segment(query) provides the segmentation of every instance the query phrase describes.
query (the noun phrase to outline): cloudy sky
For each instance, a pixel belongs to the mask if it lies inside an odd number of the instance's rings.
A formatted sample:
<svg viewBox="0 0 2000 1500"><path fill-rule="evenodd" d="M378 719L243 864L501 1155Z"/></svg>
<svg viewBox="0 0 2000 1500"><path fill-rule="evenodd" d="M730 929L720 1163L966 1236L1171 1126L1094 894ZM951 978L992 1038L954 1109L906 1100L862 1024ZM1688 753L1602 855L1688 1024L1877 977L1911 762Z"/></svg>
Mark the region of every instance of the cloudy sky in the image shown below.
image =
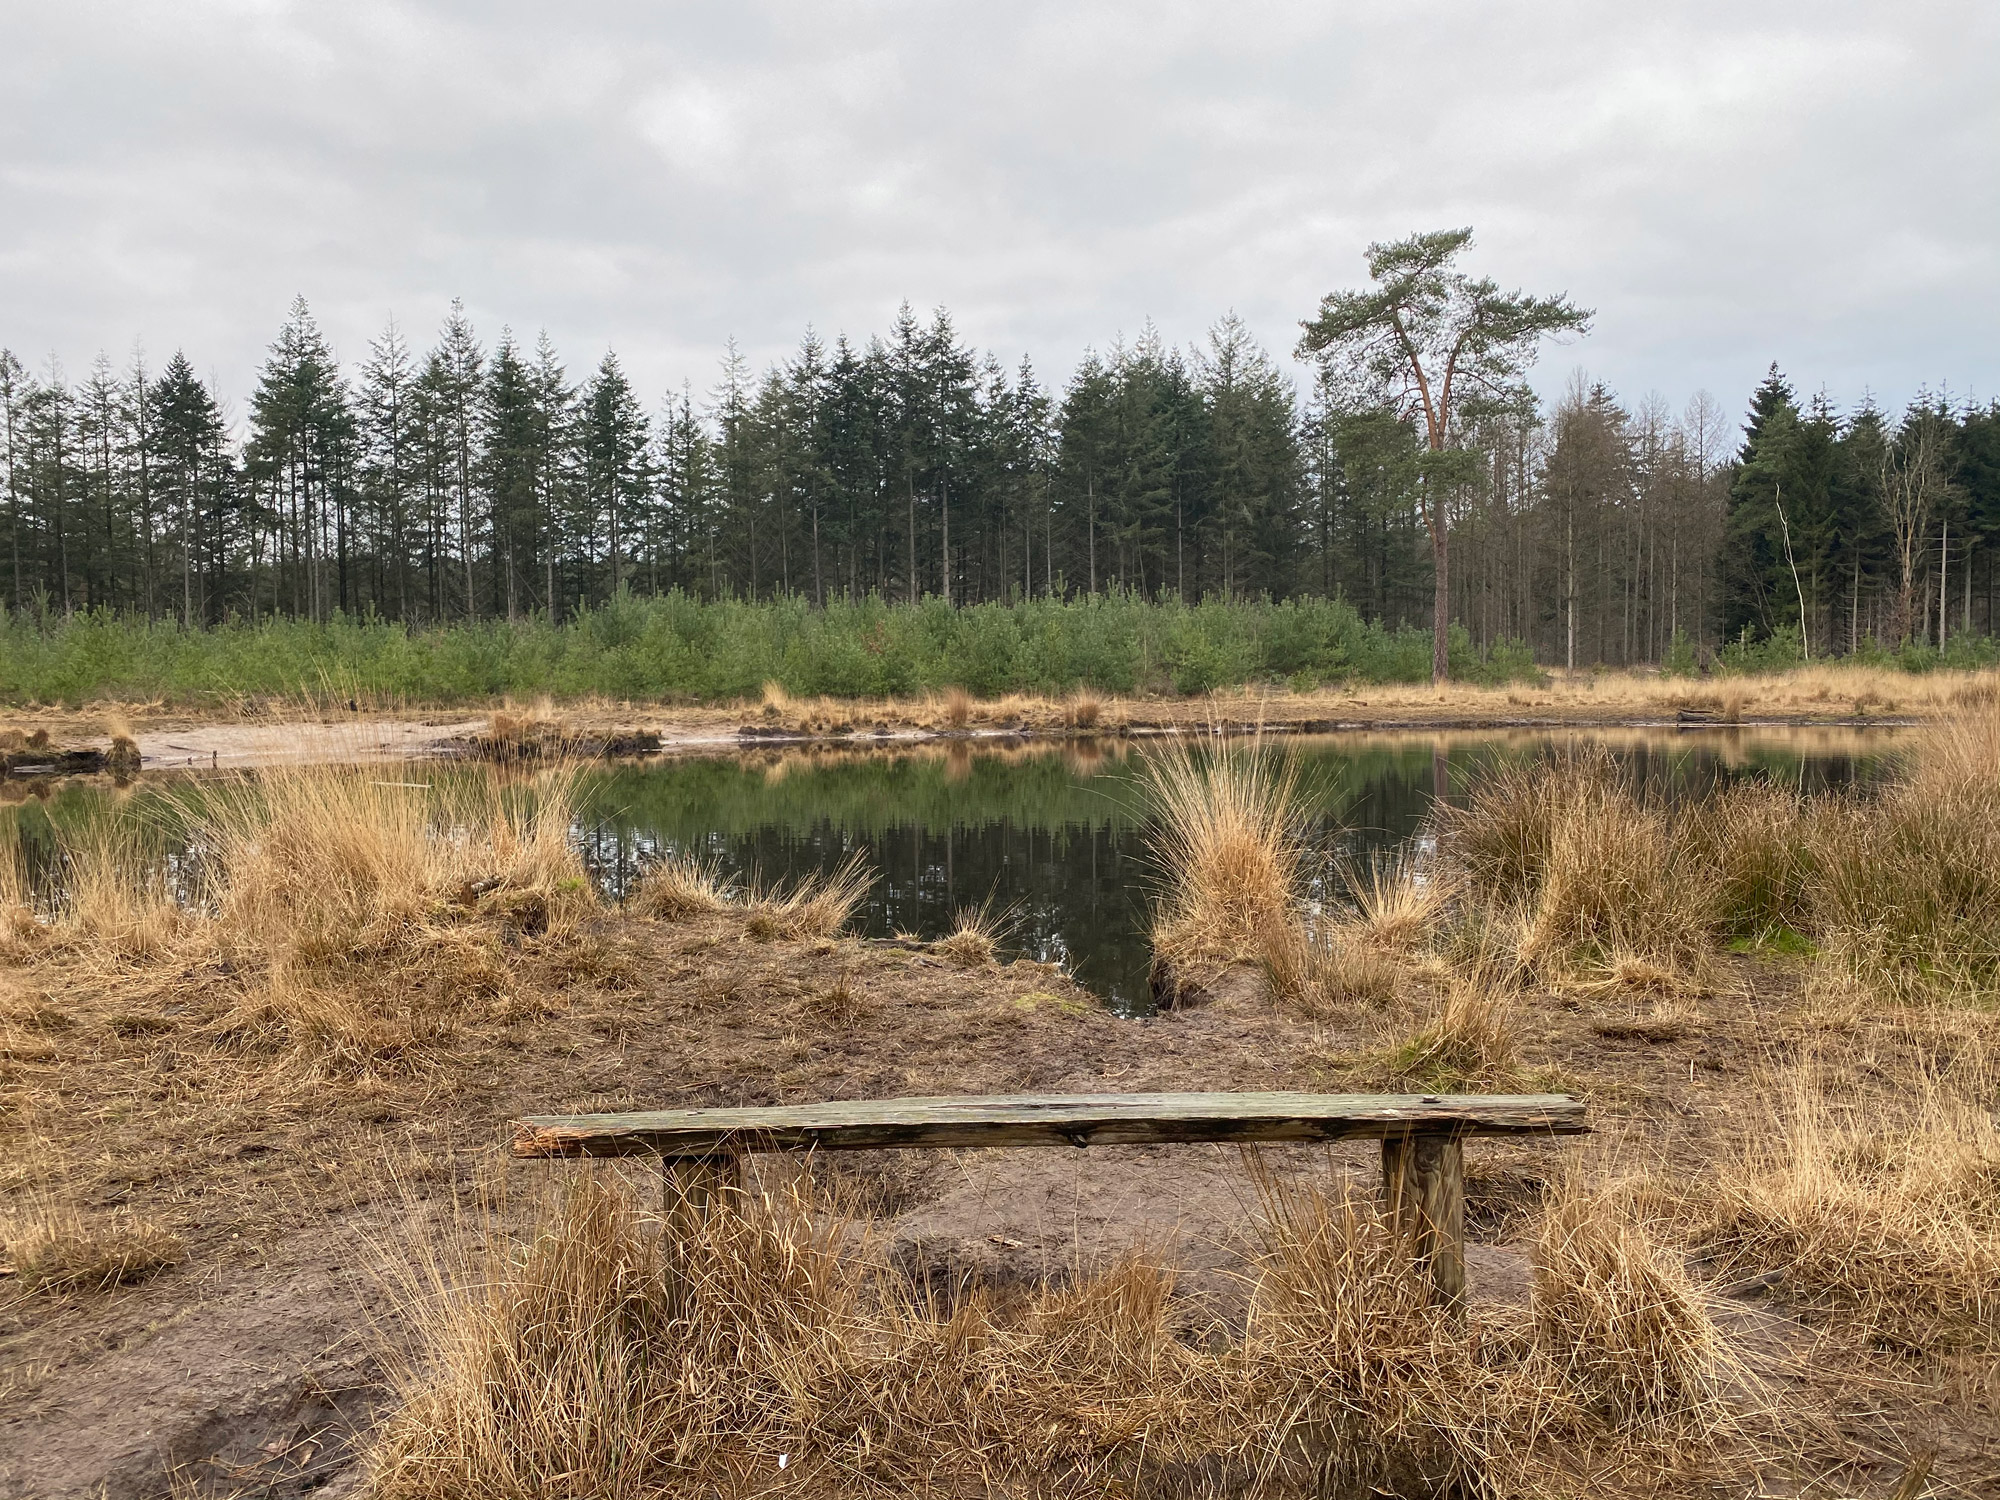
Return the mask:
<svg viewBox="0 0 2000 1500"><path fill-rule="evenodd" d="M886 326L899 302L949 306L969 339L1061 377L1081 351L1154 323L1171 342L1191 341L1231 308L1288 361L1298 322L1325 290L1361 281L1364 244L1419 228L1475 225L1477 264L1510 286L1569 293L1598 311L1588 339L1548 352L1536 383L1551 392L1579 365L1631 396L1713 390L1733 410L1769 361L1845 404L1869 388L1894 403L1925 383L1987 398L2000 389L2000 6L1984 0L1623 5L1604 0L1326 0L1303 4L605 3L0 0L0 340L33 365L183 348L238 399L294 294L304 294L344 357L355 360L392 314L420 344L459 295L483 333L549 331L575 370L613 346L646 387L710 386L726 338L759 365L791 348L805 324L861 337Z"/></svg>

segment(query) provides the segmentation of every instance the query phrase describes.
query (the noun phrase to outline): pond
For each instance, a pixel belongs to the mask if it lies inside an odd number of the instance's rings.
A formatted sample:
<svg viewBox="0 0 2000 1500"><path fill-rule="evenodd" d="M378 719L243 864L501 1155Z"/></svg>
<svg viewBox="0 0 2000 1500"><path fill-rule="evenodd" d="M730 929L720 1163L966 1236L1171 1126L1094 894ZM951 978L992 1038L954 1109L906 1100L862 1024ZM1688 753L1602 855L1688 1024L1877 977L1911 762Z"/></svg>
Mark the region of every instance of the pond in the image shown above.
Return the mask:
<svg viewBox="0 0 2000 1500"><path fill-rule="evenodd" d="M1084 741L1057 747L979 749L963 741L898 753L782 751L715 759L651 761L609 769L590 783L582 835L588 860L611 895L623 890L645 860L666 852L695 854L742 878L783 884L861 854L877 875L855 927L870 936L941 937L961 908L987 905L1006 918L1005 951L1060 963L1118 1012L1138 1015L1150 1009L1148 922L1158 876L1149 851L1142 777L1146 751L1121 741ZM1396 858L1421 836L1437 796L1457 802L1497 763L1554 753L1562 744L1602 743L1643 781L1682 796L1700 796L1728 781L1757 777L1815 791L1880 780L1892 767L1895 731L1721 731L1566 734L1353 734L1288 738L1271 744L1296 761L1320 847L1333 859Z"/></svg>
<svg viewBox="0 0 2000 1500"><path fill-rule="evenodd" d="M783 885L859 854L876 874L854 927L865 935L935 938L950 930L960 909L986 905L1005 919L1004 952L1060 963L1117 1012L1141 1015L1150 1009L1148 915L1158 887L1142 787L1146 748L1109 738L1035 747L956 741L894 751L779 749L701 758L661 758L603 765L587 773L576 836L595 877L611 899L622 899L647 861L669 853L691 853L744 880ZM1271 749L1295 759L1318 847L1332 864L1398 857L1424 836L1427 817L1440 796L1458 804L1494 766L1590 743L1604 745L1642 781L1676 796L1699 797L1726 782L1755 777L1811 790L1874 784L1894 772L1897 730L1727 730L1341 734L1274 739ZM131 794L75 782L13 818L33 884L45 898L58 874L51 823L91 817L116 795L121 819L151 823L145 799L177 778L149 774ZM474 767L411 766L412 778L486 774ZM169 882L187 852L168 847ZM1345 887L1337 873L1325 886L1336 895Z"/></svg>

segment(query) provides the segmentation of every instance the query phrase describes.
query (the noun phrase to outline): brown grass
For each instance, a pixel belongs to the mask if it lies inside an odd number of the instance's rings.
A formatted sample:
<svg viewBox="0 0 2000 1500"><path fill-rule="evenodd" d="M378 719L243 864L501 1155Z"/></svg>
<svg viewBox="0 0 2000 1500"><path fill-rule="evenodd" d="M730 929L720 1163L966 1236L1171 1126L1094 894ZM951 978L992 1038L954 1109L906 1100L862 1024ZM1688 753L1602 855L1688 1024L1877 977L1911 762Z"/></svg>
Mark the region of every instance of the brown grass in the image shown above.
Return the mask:
<svg viewBox="0 0 2000 1500"><path fill-rule="evenodd" d="M1501 770L1443 818L1446 867L1493 926L1515 931L1520 962L1547 980L1643 969L1658 975L1656 987L1692 993L1713 980L1715 952L1727 941L1780 939L1801 950L1816 942L1884 995L1983 1001L2000 993L2000 703L1975 695L1971 709L1928 732L1913 751L1907 777L1874 797L1840 794L1810 798L1762 784L1738 784L1703 802L1676 807L1642 795L1602 749Z"/></svg>
<svg viewBox="0 0 2000 1500"><path fill-rule="evenodd" d="M1987 1107L1969 1102L1965 1086L1921 1089L1899 1117L1842 1108L1824 1070L1808 1064L1776 1080L1772 1128L1723 1165L1713 1191L1692 1209L1714 1253L1734 1273L1777 1271L1781 1293L1798 1304L1837 1314L1842 1330L1865 1341L1889 1341L1916 1352L1972 1343L1992 1348L2000 1312L2000 1134ZM1991 1099L1992 1079L1984 1075L1968 1084L1973 1098Z"/></svg>
<svg viewBox="0 0 2000 1500"><path fill-rule="evenodd" d="M1297 771L1292 762L1269 752L1260 742L1197 748L1178 742L1146 758L1145 782L1159 827L1154 846L1165 872L1165 886L1153 924L1154 949L1170 964L1187 968L1263 958L1275 948L1295 942L1299 918L1296 908L1302 870Z"/></svg>
<svg viewBox="0 0 2000 1500"><path fill-rule="evenodd" d="M1452 978L1428 1020L1410 1037L1386 1049L1379 1057L1379 1070L1394 1082L1426 1092L1504 1092L1516 1087L1520 1080L1514 1019L1515 999L1506 989L1481 979Z"/></svg>
<svg viewBox="0 0 2000 1500"><path fill-rule="evenodd" d="M189 921L170 884L158 830L134 823L116 803L98 811L79 826L66 831L61 847L63 893L54 930L113 964L141 964L164 957Z"/></svg>
<svg viewBox="0 0 2000 1500"><path fill-rule="evenodd" d="M1375 1208L1354 1198L1268 1187L1247 1329L1176 1337L1172 1276L1131 1256L1071 1282L1004 1299L975 1284L944 1301L878 1259L852 1229L792 1194L750 1201L743 1211L661 1223L605 1179L582 1180L518 1243L486 1228L442 1256L419 1249L404 1297L421 1339L403 1378L404 1404L378 1433L368 1464L372 1492L389 1500L485 1494L882 1494L1323 1493L1471 1491L1496 1497L1593 1494L1614 1473L1717 1465L1729 1438L1711 1380L1712 1331L1635 1229L1606 1254L1581 1223L1537 1276L1532 1311L1497 1314L1470 1339L1439 1313Z"/></svg>
<svg viewBox="0 0 2000 1500"><path fill-rule="evenodd" d="M1350 871L1349 887L1359 913L1359 927L1370 942L1387 953L1407 953L1423 942L1443 906L1444 890L1439 882L1419 871L1407 860L1372 860L1363 872Z"/></svg>
<svg viewBox="0 0 2000 1500"><path fill-rule="evenodd" d="M1733 890L1750 890L1765 866L1780 862L1758 839L1769 823L1732 819L1737 810L1763 811L1778 804L1776 794L1725 796L1715 811L1677 810L1640 794L1608 752L1593 749L1544 762L1504 767L1474 789L1467 806L1441 812L1445 871L1489 917L1489 930L1511 934L1517 963L1548 982L1604 973L1608 963L1637 961L1695 988L1709 977Z"/></svg>
<svg viewBox="0 0 2000 1500"><path fill-rule="evenodd" d="M510 698L490 714L486 730L476 741L476 748L488 758L503 761L560 758L565 742L572 738L571 726L549 697L543 696L527 707L516 705Z"/></svg>
<svg viewBox="0 0 2000 1500"><path fill-rule="evenodd" d="M684 920L726 908L736 894L734 885L713 862L682 853L661 860L647 868L631 901L632 908L645 915L672 921Z"/></svg>
<svg viewBox="0 0 2000 1500"><path fill-rule="evenodd" d="M1391 1002L1398 989L1397 966L1369 941L1365 929L1324 916L1283 930L1266 944L1262 966L1274 997L1312 1019L1327 1020L1358 1008L1378 1008Z"/></svg>
<svg viewBox="0 0 2000 1500"><path fill-rule="evenodd" d="M956 912L952 931L935 944L935 948L960 967L977 967L992 961L1007 924L1004 914L995 914L990 902L977 907L962 907Z"/></svg>
<svg viewBox="0 0 2000 1500"><path fill-rule="evenodd" d="M759 938L828 938L841 931L869 895L874 873L858 851L830 874L815 871L807 873L788 890L754 887L746 894L747 930Z"/></svg>
<svg viewBox="0 0 2000 1500"><path fill-rule="evenodd" d="M2000 992L2000 701L1930 731L1916 753L1908 780L1874 802L1834 800L1818 811L1811 830L1814 866L1810 894L1815 924L1837 956L1859 974L1892 993L1937 994L1987 1001Z"/></svg>
<svg viewBox="0 0 2000 1500"><path fill-rule="evenodd" d="M4 1252L25 1291L56 1294L101 1291L142 1280L183 1263L186 1248L176 1235L147 1219L126 1215L86 1215L77 1208L33 1195L15 1206L4 1223Z"/></svg>
<svg viewBox="0 0 2000 1500"><path fill-rule="evenodd" d="M63 899L37 948L41 957L68 964L67 981L117 988L137 1001L198 995L204 1012L221 1002L220 1034L285 1044L345 1070L388 1062L449 1032L457 1013L501 996L507 986L503 943L544 948L571 943L596 901L569 840L576 776L569 770L472 776L441 784L386 779L368 768L292 767L207 787L177 807L198 864L182 864L176 888L160 830L135 822L118 805L64 837Z"/></svg>
<svg viewBox="0 0 2000 1500"><path fill-rule="evenodd" d="M1609 1414L1622 1423L1664 1419L1728 1424L1727 1392L1745 1386L1749 1374L1732 1355L1707 1309L1707 1294L1690 1279L1681 1254L1655 1242L1637 1220L1623 1184L1575 1178L1548 1202L1535 1239L1534 1306L1543 1343L1576 1385L1601 1392Z"/></svg>
<svg viewBox="0 0 2000 1500"><path fill-rule="evenodd" d="M20 845L19 822L12 816L0 816L0 959L18 961L26 958L40 946L47 932L35 915L26 865Z"/></svg>
<svg viewBox="0 0 2000 1500"><path fill-rule="evenodd" d="M954 730L964 729L970 722L974 706L974 698L963 686L953 686L944 694L942 710L945 723Z"/></svg>

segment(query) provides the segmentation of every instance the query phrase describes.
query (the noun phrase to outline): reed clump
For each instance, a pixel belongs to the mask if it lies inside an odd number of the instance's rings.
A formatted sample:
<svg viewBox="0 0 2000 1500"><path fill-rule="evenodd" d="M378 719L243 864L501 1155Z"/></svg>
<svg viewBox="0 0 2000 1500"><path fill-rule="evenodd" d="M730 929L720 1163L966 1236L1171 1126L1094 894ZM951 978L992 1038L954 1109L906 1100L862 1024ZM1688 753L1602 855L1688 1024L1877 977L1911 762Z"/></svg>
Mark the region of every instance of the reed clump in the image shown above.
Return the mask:
<svg viewBox="0 0 2000 1500"><path fill-rule="evenodd" d="M147 820L120 804L60 834L58 896L47 920L24 940L37 956L67 964L74 978L142 995L194 996L214 1036L294 1047L341 1069L370 1067L447 1036L467 1008L505 999L510 989L510 952L571 944L597 903L571 838L576 773L560 767L530 775L486 771L441 782L390 780L371 767L291 767L187 791ZM177 830L181 852L169 857L169 828Z"/></svg>
<svg viewBox="0 0 2000 1500"><path fill-rule="evenodd" d="M1094 730L1099 726L1105 711L1105 701L1097 694L1083 690L1065 700L1062 707L1063 721L1066 727L1080 731Z"/></svg>
<svg viewBox="0 0 2000 1500"><path fill-rule="evenodd" d="M51 932L67 946L86 950L94 960L123 970L165 959L181 938L193 930L192 914L173 884L159 828L132 820L121 805L96 811L78 825L64 831L59 843L61 897L54 908Z"/></svg>
<svg viewBox="0 0 2000 1500"><path fill-rule="evenodd" d="M725 874L715 862L684 852L658 860L646 869L631 900L633 908L642 915L679 922L723 912L742 914L747 935L759 940L829 938L843 929L868 897L874 874L861 854L854 854L831 872L810 871L786 889L753 881L746 885Z"/></svg>
<svg viewBox="0 0 2000 1500"><path fill-rule="evenodd" d="M1428 1092L1506 1091L1520 1082L1512 994L1506 986L1477 980L1451 979L1429 1020L1407 1039L1389 1048L1381 1057L1383 1071L1396 1082Z"/></svg>
<svg viewBox="0 0 2000 1500"><path fill-rule="evenodd" d="M1635 1214L1627 1184L1578 1178L1566 1183L1547 1204L1536 1235L1533 1304L1541 1343L1577 1388L1598 1392L1606 1415L1622 1423L1730 1424L1727 1393L1748 1383L1749 1374L1731 1352L1708 1311L1705 1292L1689 1276L1683 1256L1652 1238Z"/></svg>
<svg viewBox="0 0 2000 1500"><path fill-rule="evenodd" d="M2000 992L2000 705L1989 702L1930 732L1913 759L1907 779L1876 800L1838 799L1820 808L1811 826L1814 866L1810 892L1811 920L1831 952L1856 972L1893 991L1987 999Z"/></svg>
<svg viewBox="0 0 2000 1500"><path fill-rule="evenodd" d="M1404 954L1423 944L1445 903L1445 886L1429 872L1418 869L1409 857L1393 860L1372 860L1363 871L1349 869L1348 886L1357 914L1356 925L1369 943L1387 953Z"/></svg>
<svg viewBox="0 0 2000 1500"><path fill-rule="evenodd" d="M475 751L486 758L501 761L560 759L573 733L568 720L558 711L550 698L544 696L525 707L517 705L510 699L490 715L485 732L475 738Z"/></svg>
<svg viewBox="0 0 2000 1500"><path fill-rule="evenodd" d="M1317 919L1282 929L1266 944L1262 964L1272 994L1310 1019L1323 1020L1360 1008L1379 1008L1388 1004L1397 994L1399 972L1395 963L1367 939L1363 930L1322 913Z"/></svg>
<svg viewBox="0 0 2000 1500"><path fill-rule="evenodd" d="M942 710L944 721L949 728L959 730L966 728L971 720L974 704L972 696L964 687L955 685L947 689L943 697Z"/></svg>
<svg viewBox="0 0 2000 1500"><path fill-rule="evenodd" d="M28 957L41 946L48 934L36 914L17 819L0 815L0 959L17 961Z"/></svg>
<svg viewBox="0 0 2000 1500"><path fill-rule="evenodd" d="M1931 732L1912 755L1906 776L1874 796L1841 792L1812 797L1756 782L1727 787L1708 799L1676 805L1645 793L1601 750L1503 769L1473 790L1468 806L1442 814L1444 871L1474 908L1517 936L1516 954L1524 968L1550 979L1647 967L1657 979L1642 987L1690 991L1708 982L1716 953L1729 942L1776 943L1792 952L1821 949L1884 994L1981 1000L2000 992L2000 707L1981 697L1971 709Z"/></svg>
<svg viewBox="0 0 2000 1500"><path fill-rule="evenodd" d="M1396 1236L1369 1201L1267 1185L1247 1326L1178 1337L1172 1274L1141 1257L1005 1299L974 1284L943 1300L885 1262L836 1219L787 1193L703 1217L647 1215L615 1182L586 1178L546 1211L526 1239L472 1232L463 1251L419 1262L406 1287L420 1338L401 1379L402 1406L377 1432L369 1458L371 1493L393 1500L486 1494L704 1495L760 1487L809 1494L1347 1493L1476 1493L1498 1497L1600 1494L1621 1464L1635 1477L1725 1461L1730 1435L1705 1376L1706 1332L1694 1303L1645 1309L1653 1262L1635 1239L1611 1260L1571 1254L1537 1277L1533 1309L1481 1309L1471 1337L1437 1312ZM1598 1351L1616 1344L1628 1365L1613 1401Z"/></svg>
<svg viewBox="0 0 2000 1500"><path fill-rule="evenodd" d="M1165 887L1153 920L1154 951L1169 964L1184 971L1263 959L1275 949L1296 941L1300 918L1297 908L1304 859L1296 767L1257 744L1200 749L1181 743L1147 757L1145 780L1160 831L1154 845L1162 867Z"/></svg>
<svg viewBox="0 0 2000 1500"><path fill-rule="evenodd" d="M275 1037L349 1066L368 1067L448 1036L465 1009L503 1000L510 988L507 945L557 946L574 940L596 902L570 835L576 795L576 773L566 767L529 776L485 774L434 784L388 781L363 769L316 769L272 773L200 813L194 826L214 850L218 894L200 935L211 958L247 977L223 1026L228 1033Z"/></svg>

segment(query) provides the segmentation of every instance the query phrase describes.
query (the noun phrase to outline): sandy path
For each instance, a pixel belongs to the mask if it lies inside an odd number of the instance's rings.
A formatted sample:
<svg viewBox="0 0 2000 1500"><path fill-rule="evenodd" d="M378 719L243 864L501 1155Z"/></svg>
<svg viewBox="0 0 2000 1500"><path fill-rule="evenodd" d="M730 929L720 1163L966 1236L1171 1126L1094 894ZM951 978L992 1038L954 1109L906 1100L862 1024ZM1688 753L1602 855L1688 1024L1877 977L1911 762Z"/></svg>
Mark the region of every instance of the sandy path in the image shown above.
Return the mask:
<svg viewBox="0 0 2000 1500"><path fill-rule="evenodd" d="M466 719L272 724L222 723L135 731L145 770L182 767L211 768L335 762L359 763L411 759L438 753L449 743L485 728L484 716Z"/></svg>

